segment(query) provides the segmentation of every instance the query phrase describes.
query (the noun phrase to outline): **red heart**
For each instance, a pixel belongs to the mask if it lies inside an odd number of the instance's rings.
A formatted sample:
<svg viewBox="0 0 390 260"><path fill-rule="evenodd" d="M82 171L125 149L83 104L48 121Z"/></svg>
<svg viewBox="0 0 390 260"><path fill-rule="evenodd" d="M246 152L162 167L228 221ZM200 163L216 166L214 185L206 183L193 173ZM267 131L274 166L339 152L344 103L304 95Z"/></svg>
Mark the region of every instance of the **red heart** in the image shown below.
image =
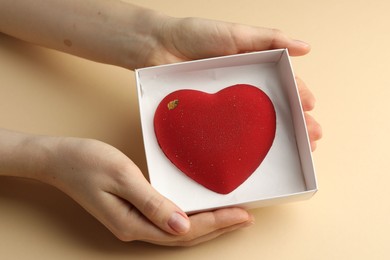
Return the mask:
<svg viewBox="0 0 390 260"><path fill-rule="evenodd" d="M159 144L165 154L173 164L189 177L205 187L218 193L225 194L229 193L242 184L259 166L267 154L274 140L276 127L276 116L273 104L269 98L263 91L256 87L244 84L238 84L224 89L214 94L193 90L179 90L169 94L161 101L155 113L154 122L155 133Z"/></svg>

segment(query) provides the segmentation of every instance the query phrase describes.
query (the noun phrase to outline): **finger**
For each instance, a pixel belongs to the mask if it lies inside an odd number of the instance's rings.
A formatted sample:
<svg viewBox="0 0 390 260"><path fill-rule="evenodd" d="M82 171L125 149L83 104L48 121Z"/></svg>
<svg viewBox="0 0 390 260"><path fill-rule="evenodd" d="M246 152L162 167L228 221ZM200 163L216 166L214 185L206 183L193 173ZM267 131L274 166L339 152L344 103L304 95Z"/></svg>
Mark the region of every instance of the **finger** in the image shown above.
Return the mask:
<svg viewBox="0 0 390 260"><path fill-rule="evenodd" d="M95 200L94 207L85 207L89 212L105 226L119 239L126 242L137 240L142 240L146 238L154 237L167 240L167 237L178 237L164 231L158 227L149 220L135 207L126 200L108 192L103 191L95 196Z"/></svg>
<svg viewBox="0 0 390 260"><path fill-rule="evenodd" d="M308 133L311 144L318 140L322 138L322 129L320 125L310 114L306 113L305 112L305 117ZM314 150L316 147L316 145L314 145ZM312 148L313 150L313 147Z"/></svg>
<svg viewBox="0 0 390 260"><path fill-rule="evenodd" d="M184 236L168 236L166 235L162 237L157 236L151 237L148 239L144 239L144 241L162 245L181 246L188 246L204 242L210 240L223 234L252 224L254 223L254 217L243 209L235 208L228 208L214 211L215 212L208 212L200 213L190 216L191 222L191 231Z"/></svg>
<svg viewBox="0 0 390 260"><path fill-rule="evenodd" d="M177 245L184 246L192 246L212 240L224 234L235 231L239 229L245 228L253 225L255 221L254 222L254 217L251 215L249 215L249 219L247 221L233 225L218 229L212 232L189 241L181 242Z"/></svg>
<svg viewBox="0 0 390 260"><path fill-rule="evenodd" d="M299 93L300 99L301 97L302 106L304 111L310 111L314 109L316 100L313 94L310 90L306 85L303 80L298 77L296 77L296 81Z"/></svg>
<svg viewBox="0 0 390 260"><path fill-rule="evenodd" d="M179 246L186 247L193 246L212 240L225 234L228 233L244 228L251 226L255 223L251 222L245 222L243 223L242 223L231 226L225 228L219 229L203 236L195 238L192 240L178 240L166 242L166 241L161 242L161 241L155 242L157 241L151 241L145 240L145 242L167 246Z"/></svg>
<svg viewBox="0 0 390 260"><path fill-rule="evenodd" d="M287 48L291 56L301 56L309 53L311 48L309 44L299 40L292 39L286 35L282 31L275 29L264 28L258 27L252 27L241 25L235 25L233 30L234 34L232 35L240 35L243 37L240 39L236 39L238 48L239 48L240 52L258 51L274 49Z"/></svg>
<svg viewBox="0 0 390 260"><path fill-rule="evenodd" d="M253 221L253 217L246 210L239 208L223 208L225 209L220 209L210 212L199 213L194 215L190 216L192 226L190 235L194 238L203 236L220 229L226 228L231 226L249 221Z"/></svg>
<svg viewBox="0 0 390 260"><path fill-rule="evenodd" d="M315 142L311 142L310 144L311 150L313 153L317 148L317 142L313 141Z"/></svg>
<svg viewBox="0 0 390 260"><path fill-rule="evenodd" d="M114 194L128 201L138 209L144 216L161 229L172 234L179 235L187 233L190 229L190 222L187 215L177 206L172 202L163 196L154 189L144 177L139 169L134 165L126 172L130 172L121 182L117 188L117 193Z"/></svg>
<svg viewBox="0 0 390 260"><path fill-rule="evenodd" d="M193 228L186 236L177 236L171 235L161 230L147 219L134 207L126 201L119 198L109 193L105 193L103 201L100 205L105 205L99 212L99 216L94 215L119 239L126 242L130 241L139 240L155 244L169 246L193 246L216 238L226 233L230 232L253 225L254 219L251 214L245 222L240 222L240 218L246 220L246 213L240 216L242 210L232 209L220 211L209 214L202 213L195 216ZM104 211L107 215L102 217ZM237 221L241 223L236 224Z"/></svg>
<svg viewBox="0 0 390 260"><path fill-rule="evenodd" d="M246 222L227 227L227 228L220 229L208 234L193 240L184 242L181 242L175 245L184 246L192 246L200 244L217 238L223 235L237 230L248 227L253 225L255 223L248 221L250 222Z"/></svg>

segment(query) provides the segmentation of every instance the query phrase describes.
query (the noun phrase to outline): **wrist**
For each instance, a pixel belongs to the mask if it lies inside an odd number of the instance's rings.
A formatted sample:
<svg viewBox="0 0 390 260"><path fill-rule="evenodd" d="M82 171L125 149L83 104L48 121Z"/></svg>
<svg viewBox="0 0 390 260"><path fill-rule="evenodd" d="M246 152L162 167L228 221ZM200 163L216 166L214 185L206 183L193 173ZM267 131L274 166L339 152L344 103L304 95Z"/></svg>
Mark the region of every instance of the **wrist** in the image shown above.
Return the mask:
<svg viewBox="0 0 390 260"><path fill-rule="evenodd" d="M121 16L125 19L121 20L124 23L121 27L125 36L121 40L120 38L122 48L115 48L120 51L117 54L117 61L119 66L124 67L131 70L152 65L150 61L154 52L161 46L161 32L164 25L170 18L170 17L162 13L149 9L128 4L126 4L126 7L121 10Z"/></svg>
<svg viewBox="0 0 390 260"><path fill-rule="evenodd" d="M0 132L0 175L7 176L20 177L44 181L49 163L49 158L52 152L55 148L56 138L15 132L1 129Z"/></svg>

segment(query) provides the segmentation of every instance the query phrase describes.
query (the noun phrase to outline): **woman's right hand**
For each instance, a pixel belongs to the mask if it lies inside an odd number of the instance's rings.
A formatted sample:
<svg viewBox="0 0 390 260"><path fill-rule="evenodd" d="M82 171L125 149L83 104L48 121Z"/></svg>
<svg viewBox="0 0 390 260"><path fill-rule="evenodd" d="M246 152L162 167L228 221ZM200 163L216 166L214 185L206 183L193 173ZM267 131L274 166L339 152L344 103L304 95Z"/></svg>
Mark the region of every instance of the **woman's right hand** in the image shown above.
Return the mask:
<svg viewBox="0 0 390 260"><path fill-rule="evenodd" d="M105 143L96 140L75 138L63 138L48 137L41 138L41 142L51 142L47 147L51 147L50 154L46 156L47 166L39 176L42 181L55 186L70 196L114 233L120 240L127 241L140 240L160 245L181 246L193 245L210 240L220 235L252 224L254 218L246 211L239 208L229 208L195 214L188 216L172 202L157 192L147 181L139 169L130 159L117 149Z"/></svg>

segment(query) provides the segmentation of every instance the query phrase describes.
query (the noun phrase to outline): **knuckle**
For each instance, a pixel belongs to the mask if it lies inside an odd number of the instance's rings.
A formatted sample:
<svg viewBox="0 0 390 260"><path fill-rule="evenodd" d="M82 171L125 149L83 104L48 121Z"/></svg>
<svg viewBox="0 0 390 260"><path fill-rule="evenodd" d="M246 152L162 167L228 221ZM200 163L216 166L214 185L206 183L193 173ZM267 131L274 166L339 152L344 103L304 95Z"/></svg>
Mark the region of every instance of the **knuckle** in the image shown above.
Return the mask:
<svg viewBox="0 0 390 260"><path fill-rule="evenodd" d="M164 203L164 199L161 197L157 195L153 195L147 199L143 206L143 208L142 212L146 215L151 219L156 219L159 214L159 211Z"/></svg>
<svg viewBox="0 0 390 260"><path fill-rule="evenodd" d="M272 31L273 35L278 36L278 35L282 35L283 33L280 29L276 28L271 28L271 33Z"/></svg>
<svg viewBox="0 0 390 260"><path fill-rule="evenodd" d="M271 28L270 30L271 34L270 41L270 46L274 48L279 48L281 43L282 42L284 41L286 37L283 32L279 29L275 28Z"/></svg>
<svg viewBox="0 0 390 260"><path fill-rule="evenodd" d="M136 222L139 215L138 211L135 210L135 208L130 208L126 218L125 216L119 217L115 219L112 219L107 226L112 233L120 240L124 242L128 242L136 240L140 239L139 238L139 232L137 228L132 224Z"/></svg>

